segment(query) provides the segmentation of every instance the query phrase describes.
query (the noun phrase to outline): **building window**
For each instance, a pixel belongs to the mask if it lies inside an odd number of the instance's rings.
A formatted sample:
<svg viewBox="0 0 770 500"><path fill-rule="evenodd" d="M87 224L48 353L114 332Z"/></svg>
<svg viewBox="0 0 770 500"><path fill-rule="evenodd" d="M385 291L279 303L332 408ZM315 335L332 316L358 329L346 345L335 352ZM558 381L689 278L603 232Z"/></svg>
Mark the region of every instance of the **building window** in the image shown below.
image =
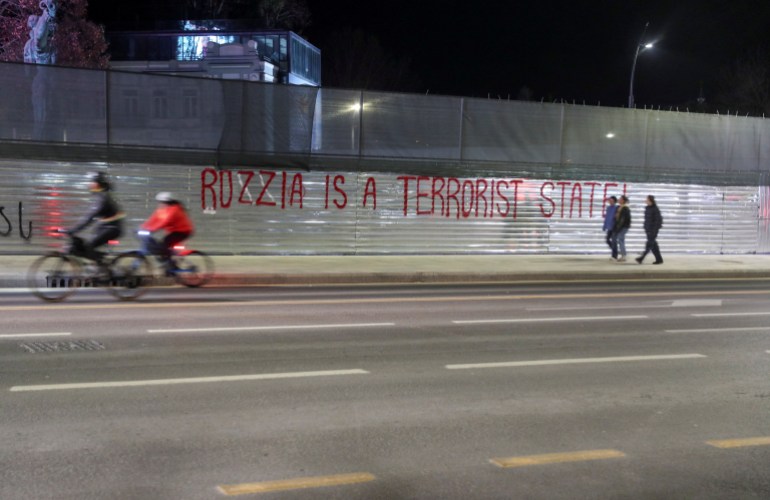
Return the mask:
<svg viewBox="0 0 770 500"><path fill-rule="evenodd" d="M139 115L139 107L138 90L123 90L124 113L126 117L135 117Z"/></svg>
<svg viewBox="0 0 770 500"><path fill-rule="evenodd" d="M160 119L164 119L168 118L168 101L167 96L165 91L161 90L153 91L153 118Z"/></svg>
<svg viewBox="0 0 770 500"><path fill-rule="evenodd" d="M199 102L198 91L194 89L183 89L183 118L197 118L199 114Z"/></svg>

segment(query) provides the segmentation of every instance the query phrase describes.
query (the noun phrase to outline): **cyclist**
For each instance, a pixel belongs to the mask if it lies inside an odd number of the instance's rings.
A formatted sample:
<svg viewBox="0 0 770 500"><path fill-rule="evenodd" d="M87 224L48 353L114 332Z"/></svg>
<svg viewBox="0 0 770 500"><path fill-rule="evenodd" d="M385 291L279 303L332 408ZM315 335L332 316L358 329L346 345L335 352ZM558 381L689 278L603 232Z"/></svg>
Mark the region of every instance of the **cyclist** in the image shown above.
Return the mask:
<svg viewBox="0 0 770 500"><path fill-rule="evenodd" d="M175 265L170 258L173 252L173 247L191 237L194 231L194 227L182 203L170 192L161 192L156 195L156 199L159 203L155 211L140 227L139 236L142 243L143 253L156 255L170 273L174 271ZM152 233L163 229L166 234L161 242L152 237Z"/></svg>
<svg viewBox="0 0 770 500"><path fill-rule="evenodd" d="M94 235L90 241L80 240L73 240L75 246L72 252L99 263L105 255L99 248L122 235L123 229L123 219L125 215L116 199L112 194L112 186L103 172L89 173L89 190L93 195L94 201L88 214L83 218L74 227L61 231L72 236L95 223ZM82 242L82 246L78 247L78 242Z"/></svg>

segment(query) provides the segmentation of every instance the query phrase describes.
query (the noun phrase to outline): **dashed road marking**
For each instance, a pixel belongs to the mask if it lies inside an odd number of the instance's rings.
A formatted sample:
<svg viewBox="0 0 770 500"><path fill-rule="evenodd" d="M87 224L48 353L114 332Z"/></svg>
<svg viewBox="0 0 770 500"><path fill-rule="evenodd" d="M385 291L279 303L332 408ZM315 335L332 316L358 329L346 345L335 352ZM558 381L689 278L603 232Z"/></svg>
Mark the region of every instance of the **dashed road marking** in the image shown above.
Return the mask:
<svg viewBox="0 0 770 500"><path fill-rule="evenodd" d="M621 458L627 456L623 452L611 449L599 449L573 452L542 454L538 455L520 456L504 458L494 458L489 461L500 468L509 468L560 463L575 462L609 459L614 458Z"/></svg>
<svg viewBox="0 0 770 500"><path fill-rule="evenodd" d="M706 441L706 443L712 446L724 449L757 446L765 446L770 445L770 436L766 436L762 437L742 438L737 439L715 440Z"/></svg>
<svg viewBox="0 0 770 500"><path fill-rule="evenodd" d="M682 299L672 301L671 307L718 307L722 305L722 299Z"/></svg>
<svg viewBox="0 0 770 500"><path fill-rule="evenodd" d="M346 370L337 370L279 373L251 374L227 376L182 378L126 381L115 381L83 383L14 386L9 389L13 392L21 392L55 390L116 388L150 386L203 383L231 382L296 378L368 374L370 372L360 369L350 369Z"/></svg>
<svg viewBox="0 0 770 500"><path fill-rule="evenodd" d="M60 336L69 336L73 334L70 332L52 332L48 333L20 333L0 334L0 338L22 338L37 337Z"/></svg>
<svg viewBox="0 0 770 500"><path fill-rule="evenodd" d="M395 323L387 322L385 323L370 323L348 324L333 324L299 325L254 326L234 327L218 327L196 328L174 329L148 329L147 333L184 333L207 332L250 331L283 330L320 329L345 328L366 328L395 326Z"/></svg>
<svg viewBox="0 0 770 500"><path fill-rule="evenodd" d="M765 316L770 315L770 312L743 312L739 313L694 313L690 316L697 317L730 317L753 316Z"/></svg>
<svg viewBox="0 0 770 500"><path fill-rule="evenodd" d="M540 322L562 322L591 321L614 320L648 319L647 315L634 315L630 316L596 316L574 317L524 318L498 319L464 320L453 320L452 323L457 324L481 324L504 323L517 323Z"/></svg>
<svg viewBox="0 0 770 500"><path fill-rule="evenodd" d="M622 362L652 361L661 360L672 360L689 359L706 358L707 356L695 353L688 354L659 355L610 357L594 358L556 359L521 361L483 363L457 364L445 365L446 368L452 370L484 368L513 367L527 367L552 365L575 364Z"/></svg>
<svg viewBox="0 0 770 500"><path fill-rule="evenodd" d="M312 477L297 478L293 479L259 482L225 485L218 486L219 491L226 495L231 496L301 489L345 485L355 484L373 481L377 478L369 473L352 473L346 474Z"/></svg>
<svg viewBox="0 0 770 500"><path fill-rule="evenodd" d="M715 328L693 329L683 329L665 330L666 333L713 333L726 332L724 333L732 332L755 331L765 331L770 330L770 327L761 326L759 327L745 327L723 328Z"/></svg>

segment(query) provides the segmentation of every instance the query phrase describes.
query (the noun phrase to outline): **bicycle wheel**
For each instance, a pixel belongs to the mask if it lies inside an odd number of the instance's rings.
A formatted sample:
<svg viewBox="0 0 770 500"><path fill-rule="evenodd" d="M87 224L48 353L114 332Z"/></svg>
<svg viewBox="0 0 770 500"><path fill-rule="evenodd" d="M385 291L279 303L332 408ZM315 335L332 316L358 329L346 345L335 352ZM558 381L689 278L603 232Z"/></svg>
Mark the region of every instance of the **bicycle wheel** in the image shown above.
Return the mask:
<svg viewBox="0 0 770 500"><path fill-rule="evenodd" d="M137 251L130 251L118 255L109 265L110 276L108 284L108 291L115 297L121 300L132 300L137 298L146 293L148 285L152 278L152 268L150 263L142 253Z"/></svg>
<svg viewBox="0 0 770 500"><path fill-rule="evenodd" d="M27 284L33 294L41 299L52 302L61 301L73 294L77 289L83 285L82 267L77 259L60 253L51 253L42 256L33 262L27 274Z"/></svg>
<svg viewBox="0 0 770 500"><path fill-rule="evenodd" d="M213 261L208 255L201 251L193 250L188 253L174 257L177 268L173 273L175 280L182 285L193 288L202 286L209 282L213 276L213 272L214 268Z"/></svg>

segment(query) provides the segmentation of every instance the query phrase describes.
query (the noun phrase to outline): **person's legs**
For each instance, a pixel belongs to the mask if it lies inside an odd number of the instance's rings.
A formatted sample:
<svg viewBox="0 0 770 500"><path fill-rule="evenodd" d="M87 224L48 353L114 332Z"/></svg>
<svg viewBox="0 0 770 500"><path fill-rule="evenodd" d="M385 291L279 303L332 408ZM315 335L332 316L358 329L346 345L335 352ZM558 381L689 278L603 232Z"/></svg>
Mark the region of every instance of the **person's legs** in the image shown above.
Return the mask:
<svg viewBox="0 0 770 500"><path fill-rule="evenodd" d="M151 234L141 234L139 237L141 245L141 251L146 255L160 255L164 253L165 249L164 245L153 238Z"/></svg>
<svg viewBox="0 0 770 500"><path fill-rule="evenodd" d="M621 229L618 233L617 237L618 253L618 260L624 260L626 256L625 237L628 229Z"/></svg>
<svg viewBox="0 0 770 500"><path fill-rule="evenodd" d="M189 238L190 234L189 233L175 232L165 236L163 241L164 251L164 257L161 259L169 269L174 269L175 265L173 261L170 257L174 252L174 246L175 246Z"/></svg>
<svg viewBox="0 0 770 500"><path fill-rule="evenodd" d="M106 245L109 241L118 238L121 233L120 227L110 226L105 226L100 228L94 237L89 241L85 243L84 256L89 259L100 262L104 255L104 252L99 251L99 247Z"/></svg>
<svg viewBox="0 0 770 500"><path fill-rule="evenodd" d="M173 247L180 243L184 241L189 237L189 233L175 232L169 234L165 236L163 242L168 254L173 253Z"/></svg>
<svg viewBox="0 0 770 500"><path fill-rule="evenodd" d="M659 246L656 240L653 240L652 243L651 250L656 259L654 263L655 263L659 264L663 262L662 256L660 252Z"/></svg>
<svg viewBox="0 0 770 500"><path fill-rule="evenodd" d="M652 244L654 243L654 239L651 240L650 236L648 234L647 238L644 251L636 258L636 261L641 264L643 260L646 256L651 250L652 248Z"/></svg>
<svg viewBox="0 0 770 500"><path fill-rule="evenodd" d="M616 259L618 256L618 234L613 232L611 236L611 255L612 259Z"/></svg>

